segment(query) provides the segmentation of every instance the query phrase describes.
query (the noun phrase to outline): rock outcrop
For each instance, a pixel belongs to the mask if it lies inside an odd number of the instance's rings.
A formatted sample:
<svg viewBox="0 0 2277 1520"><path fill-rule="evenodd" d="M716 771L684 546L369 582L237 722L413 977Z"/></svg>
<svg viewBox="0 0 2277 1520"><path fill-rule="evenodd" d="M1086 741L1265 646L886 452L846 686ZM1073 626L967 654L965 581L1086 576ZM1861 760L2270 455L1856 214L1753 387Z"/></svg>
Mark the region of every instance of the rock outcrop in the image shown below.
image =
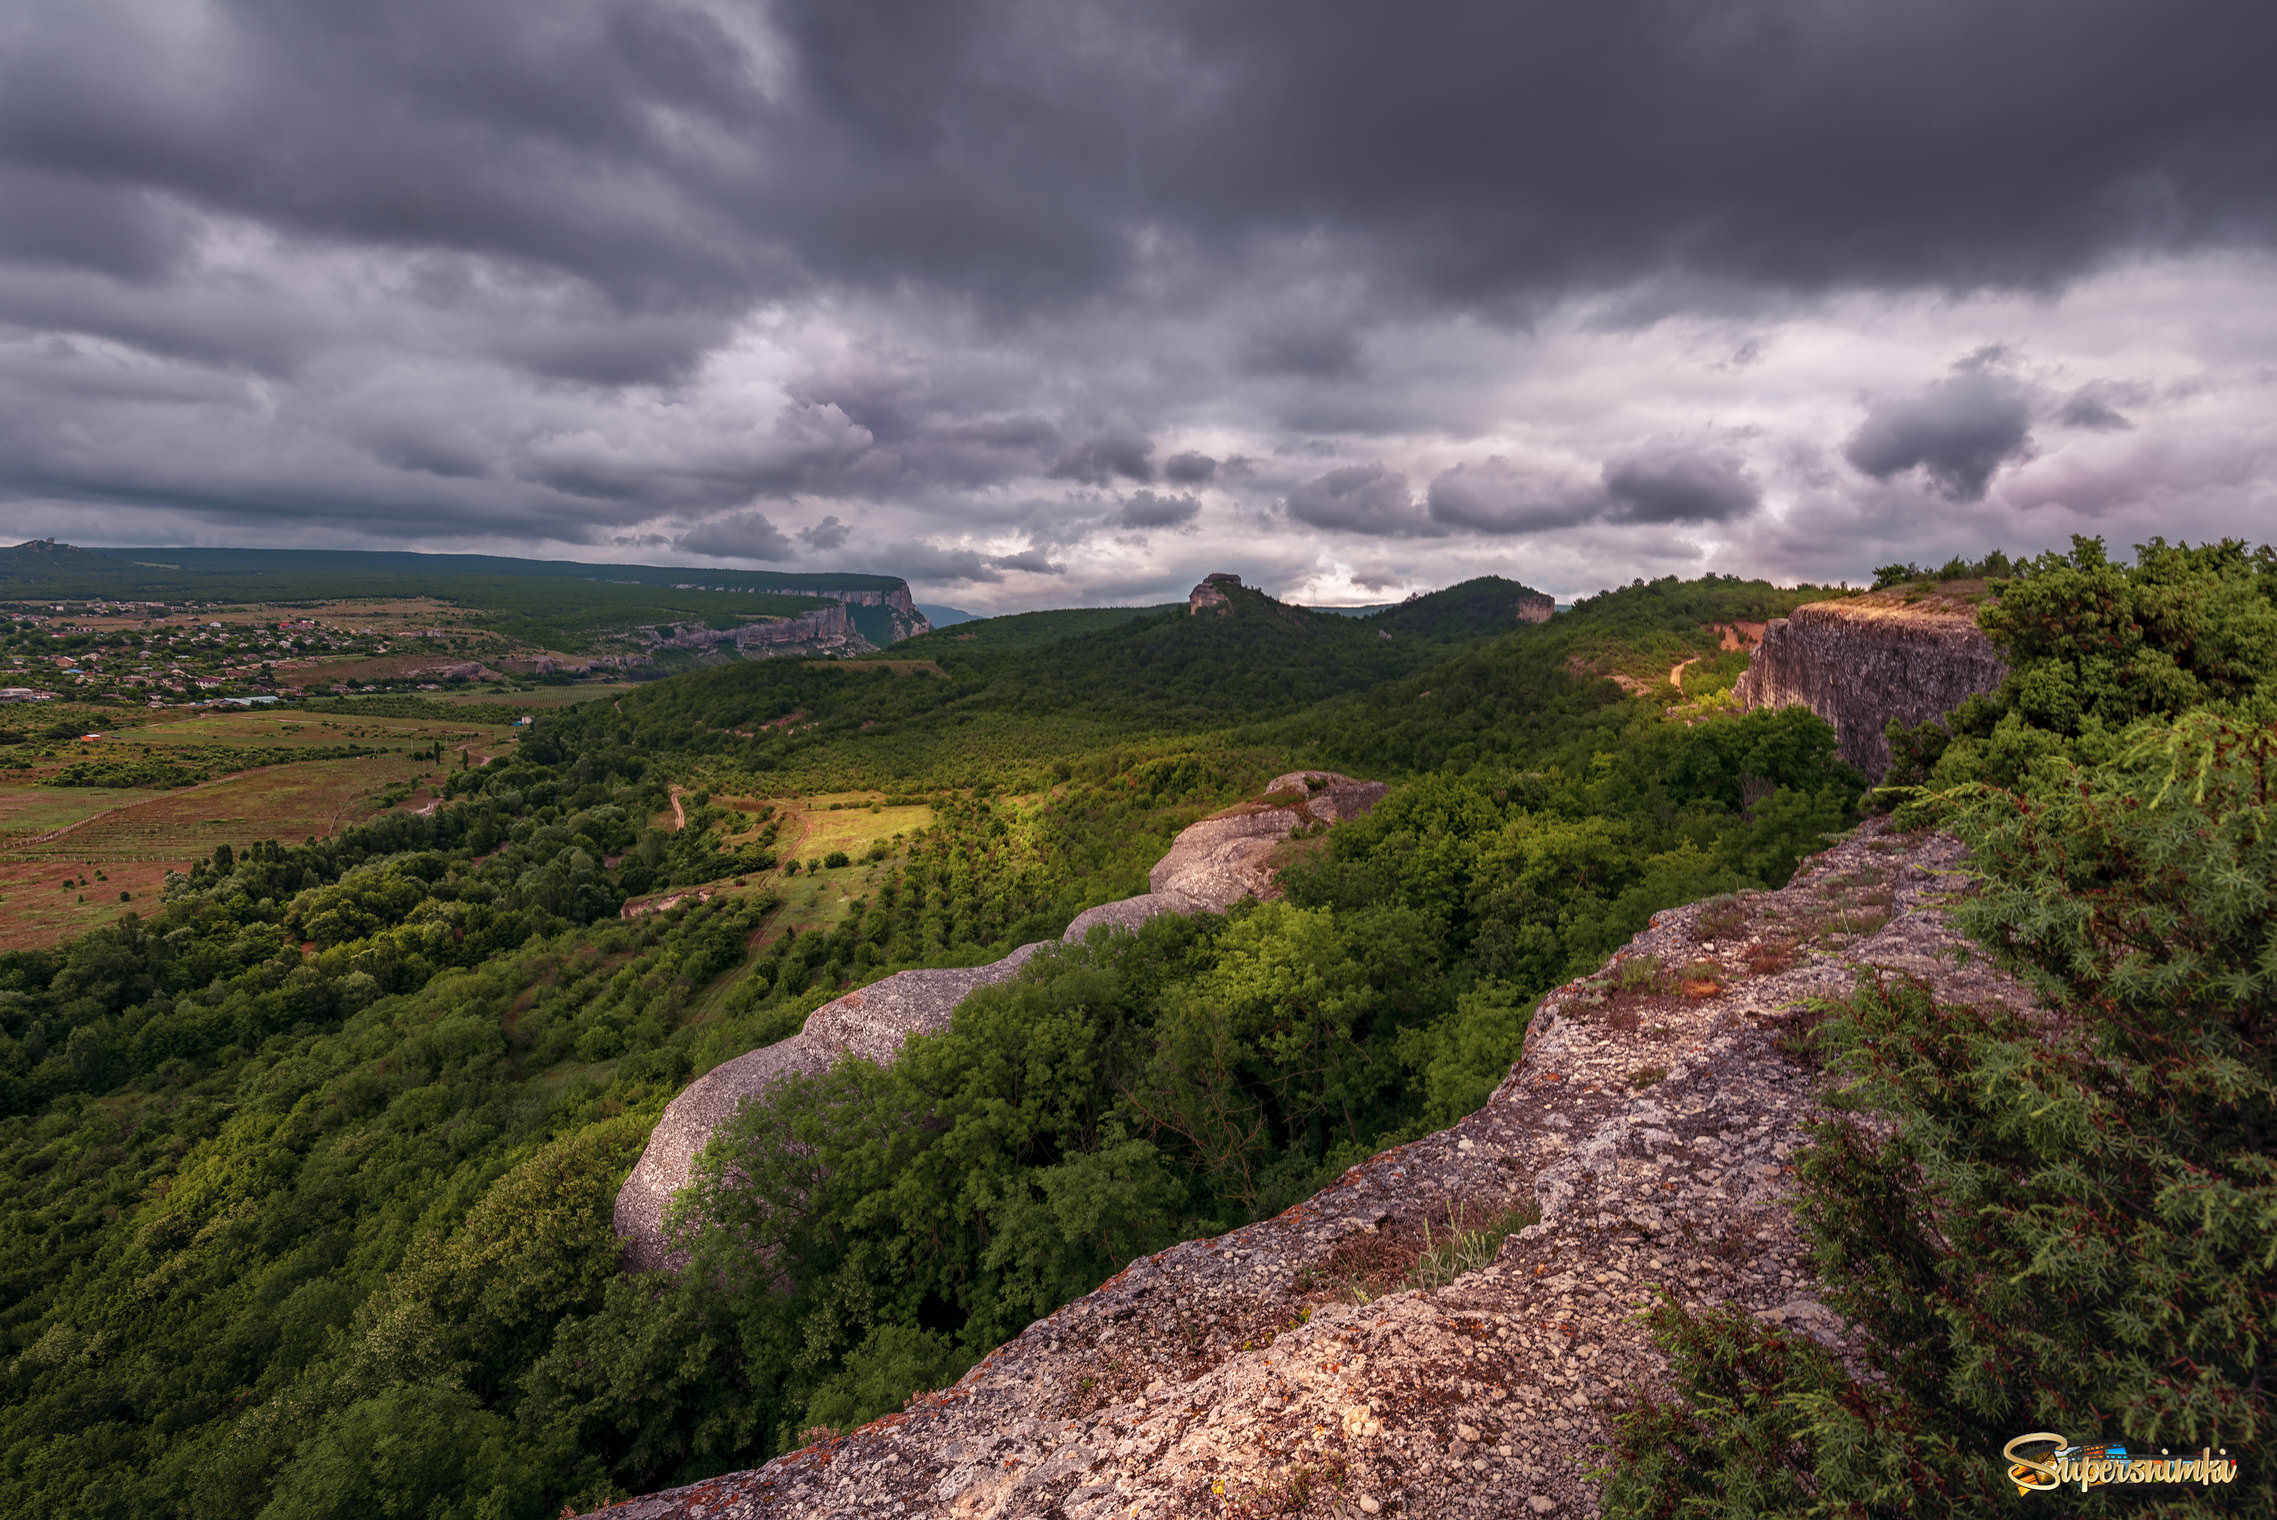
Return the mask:
<svg viewBox="0 0 2277 1520"><path fill-rule="evenodd" d="M1203 1514L1590 1516L1611 1419L1643 1391L1666 1392L1666 1366L1634 1318L1661 1291L1693 1306L1728 1305L1842 1347L1847 1327L1819 1300L1788 1202L1819 1079L1785 1034L1807 998L1847 992L1861 970L1915 974L1947 999L2029 1005L2024 990L1983 967L1958 965L1940 898L1964 887L1959 846L1947 837L1895 835L1876 822L1806 865L1787 888L1663 913L1600 973L1545 997L1510 1075L1479 1112L1444 1132L1379 1155L1280 1217L1138 1260L1096 1291L1032 1325L949 1388L851 1433L744 1472L614 1506L608 1520L907 1515L976 1520L1160 1520ZM1540 1216L1444 1285L1403 1288L1381 1277L1416 1259L1427 1229L1498 1214L1530 1204Z"/></svg>
<svg viewBox="0 0 2277 1520"><path fill-rule="evenodd" d="M1189 593L1189 615L1198 615L1206 610L1215 611L1222 615L1231 611L1231 603L1225 592L1226 587L1240 588L1242 583L1238 574L1219 572L1206 575Z"/></svg>
<svg viewBox="0 0 2277 1520"><path fill-rule="evenodd" d="M1517 599L1515 609L1516 622L1531 624L1538 624L1550 621L1555 613L1555 604L1552 598L1545 594L1527 591L1520 594Z"/></svg>
<svg viewBox="0 0 2277 1520"><path fill-rule="evenodd" d="M1771 620L1734 690L1734 698L1745 710L1804 705L1835 727L1841 757L1876 782L1887 771L1890 757L1884 726L1893 717L1910 726L1948 712L1969 695L1993 690L2007 674L2007 666L1966 605L1935 597L1910 606L1895 592L1801 606L1786 618Z"/></svg>
<svg viewBox="0 0 2277 1520"><path fill-rule="evenodd" d="M809 1016L799 1034L726 1062L698 1079L668 1105L614 1204L614 1224L633 1270L651 1270L676 1265L662 1226L665 1208L690 1177L693 1160L713 1133L743 1102L791 1074L820 1074L845 1055L890 1064L910 1034L946 1028L957 1005L976 988L1010 978L1045 942L1037 942L984 967L899 972L826 1004ZM1267 858L1273 846L1302 826L1356 817L1370 809L1388 788L1328 772L1308 771L1277 777L1262 798L1188 827L1150 874L1150 893L1088 909L1073 920L1061 938L1073 944L1101 925L1134 928L1160 912L1221 911L1245 897L1271 895Z"/></svg>

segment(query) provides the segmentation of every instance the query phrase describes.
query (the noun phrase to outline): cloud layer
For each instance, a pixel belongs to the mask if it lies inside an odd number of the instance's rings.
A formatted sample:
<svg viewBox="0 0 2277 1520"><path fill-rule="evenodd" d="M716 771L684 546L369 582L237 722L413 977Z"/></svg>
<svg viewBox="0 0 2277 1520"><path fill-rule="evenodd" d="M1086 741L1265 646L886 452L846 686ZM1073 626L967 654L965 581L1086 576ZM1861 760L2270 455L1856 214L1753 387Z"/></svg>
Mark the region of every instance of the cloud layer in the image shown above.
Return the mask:
<svg viewBox="0 0 2277 1520"><path fill-rule="evenodd" d="M1426 4L1421 11L1338 0L1113 7L1082 0L560 0L560 4L27 0L0 33L0 515L17 531L91 540L375 544L888 570L983 610L1174 594L1201 569L1232 568L1291 594L1360 600L1492 569L1571 595L1638 574L1709 568L1854 578L1878 560L2059 542L2067 532L2268 535L2277 336L2266 297L2277 225L2277 97L2260 78L2277 13L2244 0L1930 0L1912 5Z"/></svg>

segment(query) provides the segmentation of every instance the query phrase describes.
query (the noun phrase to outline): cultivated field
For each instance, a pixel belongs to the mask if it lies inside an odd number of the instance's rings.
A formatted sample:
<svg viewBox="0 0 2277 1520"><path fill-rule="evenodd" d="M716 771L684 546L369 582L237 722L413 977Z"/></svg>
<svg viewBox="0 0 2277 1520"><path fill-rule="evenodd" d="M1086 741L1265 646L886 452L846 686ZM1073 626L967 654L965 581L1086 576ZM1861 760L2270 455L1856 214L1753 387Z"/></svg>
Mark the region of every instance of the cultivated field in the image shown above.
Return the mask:
<svg viewBox="0 0 2277 1520"><path fill-rule="evenodd" d="M292 842L331 834L388 806L419 808L435 800L434 785L459 765L454 752L464 746L476 764L511 742L502 723L373 717L327 717L258 709L203 712L144 723L98 741L59 743L29 771L0 773L0 950L47 946L149 905L161 891L166 870L183 870L224 843L238 850L260 838ZM345 744L387 745L385 754L264 766L173 790L38 786L69 761L168 753L194 756L201 748L306 749ZM446 754L441 766L419 753L439 741Z"/></svg>
<svg viewBox="0 0 2277 1520"><path fill-rule="evenodd" d="M766 823L759 813L772 806L779 821L774 849L782 861L800 860L803 869L793 876L780 869L647 894L643 901L653 902L695 891L734 895L765 891L780 897L783 909L767 923L770 938L789 928L807 930L832 927L843 919L851 902L872 890L908 838L932 822L932 810L925 805L882 806L883 792L840 792L801 797L714 796L712 804L749 814L751 825L728 834L728 843L738 845L755 840ZM839 850L851 857L849 866L810 871L805 866ZM668 809L649 821L657 827L672 829L675 815ZM876 862L869 858L873 845L884 843L890 853Z"/></svg>

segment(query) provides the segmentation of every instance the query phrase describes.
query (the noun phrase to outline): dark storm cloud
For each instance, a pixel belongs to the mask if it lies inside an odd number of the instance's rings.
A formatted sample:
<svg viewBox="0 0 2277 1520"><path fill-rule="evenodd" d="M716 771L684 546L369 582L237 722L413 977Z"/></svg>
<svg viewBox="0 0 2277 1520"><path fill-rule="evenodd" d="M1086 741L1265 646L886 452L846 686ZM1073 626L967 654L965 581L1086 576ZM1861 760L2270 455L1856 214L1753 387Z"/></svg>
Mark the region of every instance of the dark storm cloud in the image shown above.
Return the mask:
<svg viewBox="0 0 2277 1520"><path fill-rule="evenodd" d="M896 546L882 551L870 562L879 573L895 574L919 584L970 583L992 583L1004 581L1004 574L989 557L969 549L949 548L919 542Z"/></svg>
<svg viewBox="0 0 2277 1520"><path fill-rule="evenodd" d="M1430 536L1446 531L1416 510L1405 475L1378 464L1348 466L1332 470L1290 491L1281 504L1290 519L1316 527L1371 535Z"/></svg>
<svg viewBox="0 0 2277 1520"><path fill-rule="evenodd" d="M1982 500L1993 474L2003 465L2026 457L2031 449L2029 397L2023 385L2012 378L1980 369L1965 369L1914 394L1876 400L1844 448L1844 457L1864 474L1883 481L1918 466L1938 491L1951 501Z"/></svg>
<svg viewBox="0 0 2277 1520"><path fill-rule="evenodd" d="M681 552L724 558L752 559L771 562L792 558L794 551L792 543L761 511L749 510L703 524L679 537L675 545Z"/></svg>
<svg viewBox="0 0 2277 1520"><path fill-rule="evenodd" d="M831 409L867 434L866 446L841 460L833 477L810 480L810 489L833 489L860 496L891 498L942 489L983 488L1039 473L1065 453L1061 431L1047 419L1027 412L993 413L993 397L960 392L929 376L891 373L810 375L789 386L789 395L803 407Z"/></svg>
<svg viewBox="0 0 2277 1520"><path fill-rule="evenodd" d="M0 261L94 271L127 282L149 282L173 268L187 249L194 230L192 219L154 195L136 192L78 175L58 173L20 164L0 164Z"/></svg>
<svg viewBox="0 0 2277 1520"><path fill-rule="evenodd" d="M473 478L487 473L489 462L478 440L452 435L444 430L402 429L376 429L368 444L373 458L394 468L449 478Z"/></svg>
<svg viewBox="0 0 2277 1520"><path fill-rule="evenodd" d="M544 9L479 0L216 6L195 35L154 24L130 6L50 2L19 23L0 59L0 146L22 173L71 177L88 219L147 217L150 195L349 244L456 250L583 279L628 310L719 312L812 279L919 280L1023 302L1102 291L1131 273L1135 229L1161 227L1220 250L1287 234L1347 245L1392 284L1467 301L1619 280L1662 266L1774 284L2052 279L2127 246L2268 235L2277 212L2272 101L2260 62L2277 51L2277 13L2257 0L2076 0L2051 53L2049 6L2029 0L1808 7L1753 0L1707 9L1637 3L1381 6L1358 0L1021 8L940 0L784 0L770 42L735 11L599 0ZM1253 360L1315 373L1357 360L1348 335L1296 332L1254 339ZM148 278L170 258L161 232L126 237L121 268Z"/></svg>
<svg viewBox="0 0 2277 1520"><path fill-rule="evenodd" d="M1345 329L1293 329L1253 334L1241 348L1241 369L1254 375L1282 375L1321 379L1345 378L1357 375L1365 365L1360 341Z"/></svg>
<svg viewBox="0 0 2277 1520"><path fill-rule="evenodd" d="M1092 438L1063 455L1048 472L1052 478L1067 479L1094 486L1105 486L1118 477L1144 483L1155 478L1150 457L1155 445L1143 436L1115 431Z"/></svg>
<svg viewBox="0 0 2277 1520"><path fill-rule="evenodd" d="M1479 462L1459 464L1434 478L1427 491L1430 518L1448 527L1495 535L1531 533L1571 526L1585 520L1604 506L1602 492L1580 489L1544 470L1529 468L1498 455Z"/></svg>
<svg viewBox="0 0 2277 1520"><path fill-rule="evenodd" d="M1000 556L990 562L996 569L1013 570L1052 575L1064 574L1064 566L1050 561L1046 550L1041 547L1032 547L1016 554Z"/></svg>
<svg viewBox="0 0 2277 1520"><path fill-rule="evenodd" d="M992 228L990 280L1114 282L1127 270L1121 227L1172 227L1221 248L1284 235L1350 246L1395 286L1461 300L1519 297L1681 265L1696 274L1775 284L2048 282L2125 246L2268 235L2277 209L2271 99L2260 62L2277 49L2277 14L2255 0L2193 0L2152 8L2116 0L1947 0L1899 7L1747 0L1707 9L1642 3L1383 6L1360 0L1169 4L1138 11L1066 4L1027 12L930 0L876 6L805 0L783 7L813 141L865 153L818 164L869 171L826 202L810 201L837 248L864 211L880 237L902 236L911 216L974 207ZM923 260L937 277L964 280L988 238L951 216ZM1349 350L1268 336L1251 354L1308 370ZM871 208L889 190L907 209Z"/></svg>
<svg viewBox="0 0 2277 1520"><path fill-rule="evenodd" d="M814 550L826 552L835 550L845 545L853 530L834 515L827 515L819 521L799 531L797 537Z"/></svg>
<svg viewBox="0 0 2277 1520"><path fill-rule="evenodd" d="M1148 529L1178 527L1191 523L1198 515L1200 504L1192 494L1161 495L1149 490L1141 490L1128 497L1112 519L1115 526L1134 529Z"/></svg>
<svg viewBox="0 0 2277 1520"><path fill-rule="evenodd" d="M1666 445L1642 451L1605 464L1602 478L1612 505L1607 517L1616 522L1646 524L1724 522L1750 514L1760 505L1761 491L1742 463L1722 453Z"/></svg>
<svg viewBox="0 0 2277 1520"><path fill-rule="evenodd" d="M2049 290L2140 256L2272 243L2277 234L2277 96L2262 78L2277 32L2267 0L2016 0L1434 3L1033 0L399 0L208 0L19 0L0 34L0 342L62 334L205 373L215 391L196 416L146 400L181 376L25 372L1 397L0 476L74 501L177 502L203 524L268 524L302 498L312 520L458 534L668 532L764 498L924 512L924 532L984 537L1039 476L1113 492L1159 480L1244 495L1236 467L1188 451L1156 465L1151 439L1191 432L1267 459L1306 430L1387 465L1288 491L1287 516L1309 525L1408 537L1531 532L1592 521L1731 521L1756 499L1736 465L1619 456L1600 481L1447 471L1419 510L1397 470L1465 438L1516 437L1410 390L1416 335L1533 335L1562 302L1602 301L1604 327L1744 312L1749 333L1718 374L1765 373L1783 320L1820 294ZM1849 456L1879 480L1919 467L1946 494L1974 495L2030 442L2013 412L1933 391L1874 403ZM2043 413L2067 429L2108 432L2156 412L2088 391ZM1555 443L1567 458L1603 459L1621 438L1688 426L1659 417ZM373 391L433 392L451 425L371 412ZM930 549L944 578L1002 578L978 551ZM1439 379L1490 394L1493 362L1468 349Z"/></svg>

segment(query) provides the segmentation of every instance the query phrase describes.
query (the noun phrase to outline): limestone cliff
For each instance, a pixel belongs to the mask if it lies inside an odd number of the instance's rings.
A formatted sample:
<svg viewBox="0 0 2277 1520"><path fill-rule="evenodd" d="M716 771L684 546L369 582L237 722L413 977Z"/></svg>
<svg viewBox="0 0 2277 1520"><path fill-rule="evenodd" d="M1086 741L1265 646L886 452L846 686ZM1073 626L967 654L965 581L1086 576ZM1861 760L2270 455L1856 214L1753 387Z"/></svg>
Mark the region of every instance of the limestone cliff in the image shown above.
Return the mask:
<svg viewBox="0 0 2277 1520"><path fill-rule="evenodd" d="M1969 695L1994 689L2008 672L2005 663L1964 601L1937 595L1908 604L1900 592L1886 592L1844 600L1806 604L1785 618L1771 620L1734 691L1734 699L1746 710L1804 705L1834 726L1842 758L1877 782L1888 768L1890 757L1884 727L1893 716L1909 726L1948 712Z"/></svg>
<svg viewBox="0 0 2277 1520"><path fill-rule="evenodd" d="M1921 977L1944 999L2030 1006L2023 990L1976 963L1961 965L1941 903L1966 885L1951 838L1894 834L1879 820L1805 866L1786 889L1663 913L1599 974L1551 992L1529 1026L1522 1057L1481 1111L1448 1130L1377 1156L1277 1218L1139 1259L1094 1292L1030 1326L951 1387L855 1431L746 1471L612 1507L608 1520L755 1520L759 1517L944 1516L964 1520L1155 1520L1215 1515L1591 1516L1611 1418L1644 1391L1666 1393L1666 1366L1635 1318L1658 1291L1694 1306L1729 1305L1841 1347L1848 1328L1819 1301L1791 1208L1794 1155L1817 1108L1818 1074L1778 1037L1809 998L1845 992L1866 968ZM1539 1211L1482 1264L1431 1286L1401 1287L1428 1228L1501 1215L1516 1203ZM1612 974L1636 962L1685 969L1682 978Z"/></svg>

